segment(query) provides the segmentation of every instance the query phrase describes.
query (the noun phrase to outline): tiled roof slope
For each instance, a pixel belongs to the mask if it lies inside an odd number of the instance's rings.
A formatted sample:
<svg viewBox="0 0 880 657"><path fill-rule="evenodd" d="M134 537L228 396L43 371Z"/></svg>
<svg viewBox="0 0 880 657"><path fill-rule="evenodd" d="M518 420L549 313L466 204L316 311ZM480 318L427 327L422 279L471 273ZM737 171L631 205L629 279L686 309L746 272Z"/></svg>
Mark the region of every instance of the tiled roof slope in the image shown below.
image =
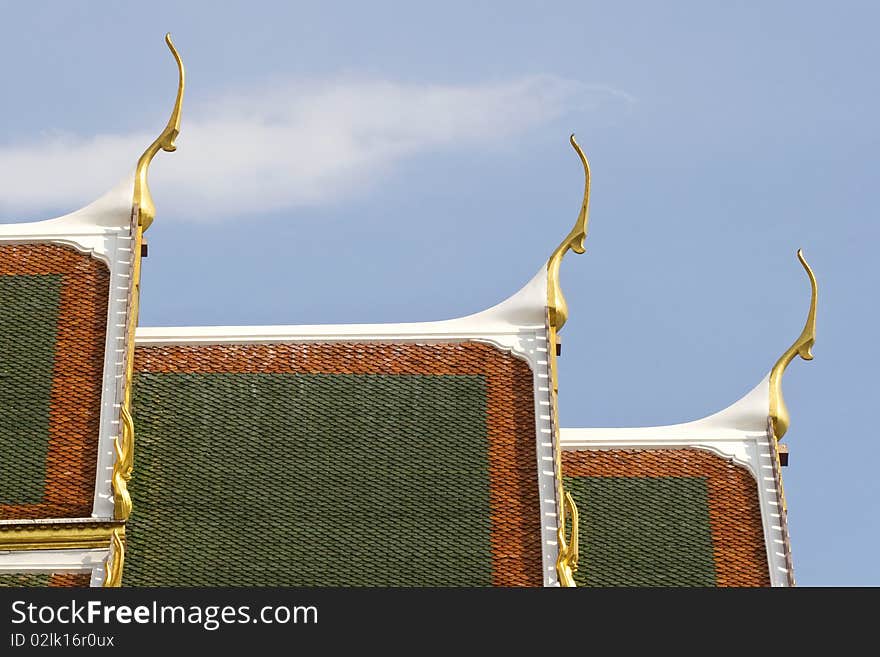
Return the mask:
<svg viewBox="0 0 880 657"><path fill-rule="evenodd" d="M581 550L576 580L579 586L768 586L770 581L756 481L749 472L731 461L706 451L694 449L660 449L652 450L614 449L563 452L563 471L566 483L578 506Z"/></svg>
<svg viewBox="0 0 880 657"><path fill-rule="evenodd" d="M794 586L794 581L781 478L778 440L772 430L770 411L769 375L737 402L713 415L695 421L665 426L561 429L563 475L571 488L580 512L581 563L576 576L583 585L668 586Z"/></svg>
<svg viewBox="0 0 880 657"><path fill-rule="evenodd" d="M128 527L124 585L542 585L542 539L536 450L534 377L528 363L496 347L481 343L399 344L338 342L301 344L196 344L137 348L134 407L137 430L137 466L131 485L134 508Z"/></svg>
<svg viewBox="0 0 880 657"><path fill-rule="evenodd" d="M120 423L120 405L124 390L124 356L133 326L130 310L132 271L137 249L133 248L133 176L129 176L95 202L64 216L42 221L0 224L0 576L16 576L22 573L80 573L89 577L108 560L112 535L124 536L123 522L115 517L114 489L111 485ZM49 583L81 580L58 574Z"/></svg>
<svg viewBox="0 0 880 657"><path fill-rule="evenodd" d="M0 406L4 410L0 415L0 519L85 517L91 515L95 486L110 275L105 263L73 248L50 243L0 244Z"/></svg>

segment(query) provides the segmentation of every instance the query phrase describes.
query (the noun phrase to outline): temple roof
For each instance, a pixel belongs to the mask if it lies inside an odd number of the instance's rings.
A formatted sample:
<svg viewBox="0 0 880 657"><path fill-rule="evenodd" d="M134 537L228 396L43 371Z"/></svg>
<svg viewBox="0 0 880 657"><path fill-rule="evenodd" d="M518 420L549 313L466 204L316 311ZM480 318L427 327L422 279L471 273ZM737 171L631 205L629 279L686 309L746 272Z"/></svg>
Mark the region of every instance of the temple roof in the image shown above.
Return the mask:
<svg viewBox="0 0 880 657"><path fill-rule="evenodd" d="M793 585L782 476L789 419L780 388L783 371L796 355L808 360L815 333L816 281L802 254L798 254L811 282L811 305L805 328L760 384L740 401L708 418L665 427L561 429L558 406L560 337L570 311L560 285L560 265L566 253L586 251L591 168L573 135L570 140L586 174L583 201L572 229L522 290L490 309L457 319L421 323L149 328L137 327L143 235L156 216L146 170L158 150L174 151L184 86L183 64L168 38L179 72L178 92L169 123L118 187L82 210L51 220L0 226L0 585L498 585L510 586L639 585Z"/></svg>

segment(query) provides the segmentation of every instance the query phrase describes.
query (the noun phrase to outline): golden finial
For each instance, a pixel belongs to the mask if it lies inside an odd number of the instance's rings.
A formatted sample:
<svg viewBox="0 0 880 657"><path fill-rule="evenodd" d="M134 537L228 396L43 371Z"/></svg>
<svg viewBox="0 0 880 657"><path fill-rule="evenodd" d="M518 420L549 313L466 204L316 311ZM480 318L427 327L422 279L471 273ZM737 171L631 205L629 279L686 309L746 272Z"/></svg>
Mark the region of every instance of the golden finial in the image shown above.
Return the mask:
<svg viewBox="0 0 880 657"><path fill-rule="evenodd" d="M771 370L769 382L770 404L770 417L775 437L779 441L786 432L790 423L790 417L782 393L782 376L787 366L796 356L800 356L803 360L813 360L811 349L815 342L817 299L817 282L814 274L799 248L797 256L808 276L811 287L811 301L806 323L800 335L788 350L783 353Z"/></svg>
<svg viewBox="0 0 880 657"><path fill-rule="evenodd" d="M182 61L171 39L171 35L167 32L165 40L177 64L179 73L179 79L177 95L171 115L165 128L153 143L147 148L138 161L136 171L133 201L134 206L138 208L138 222L144 231L149 227L155 216L155 209L150 192L147 179L148 168L152 160L160 149L170 153L176 150L175 140L180 130L181 111L185 82L185 73Z"/></svg>
<svg viewBox="0 0 880 657"><path fill-rule="evenodd" d="M147 176L150 163L160 149L170 153L176 150L175 140L180 130L181 111L185 82L185 74L182 61L168 33L165 40L177 64L179 73L178 92L170 118L164 130L139 158L136 170L132 207L137 208L137 222L133 230L131 284L125 363L125 383L120 413L120 430L115 440L116 459L111 480L114 498L114 516L116 520L126 521L133 509L128 485L132 475L134 442L134 425L131 413L131 401L134 360L134 336L138 321L143 233L154 220L155 210L148 184Z"/></svg>
<svg viewBox="0 0 880 657"><path fill-rule="evenodd" d="M582 206L574 226L570 232L552 254L547 264L548 272L548 304L550 323L558 332L566 322L568 314L566 301L562 293L559 281L561 261L569 249L579 254L585 253L585 242L588 228L590 185L590 167L586 157L572 134L569 141L577 153L583 165L585 176L585 185Z"/></svg>
<svg viewBox="0 0 880 657"><path fill-rule="evenodd" d="M564 509L568 512L562 514L557 532L558 552L556 568L561 587L575 587L574 573L577 569L579 556L579 525L578 510L570 493L565 490L564 495ZM570 542L566 537L566 516L570 517L571 529L571 535Z"/></svg>
<svg viewBox="0 0 880 657"><path fill-rule="evenodd" d="M111 536L110 548L107 561L105 563L105 575L103 587L121 587L125 551L124 544L119 529L114 529Z"/></svg>
<svg viewBox="0 0 880 657"><path fill-rule="evenodd" d="M127 369L125 393L120 413L121 424L120 433L114 444L116 459L111 480L114 494L114 516L116 520L127 520L132 510L132 503L128 485L132 475L133 465L134 439L134 425L130 410L131 380L132 376ZM133 358L133 354L129 353L128 358L130 362ZM129 340L133 344L133 336L129 336Z"/></svg>
<svg viewBox="0 0 880 657"><path fill-rule="evenodd" d="M578 553L578 514L574 500L563 487L562 454L559 435L558 406L558 367L557 358L560 346L558 332L566 322L568 314L567 305L559 283L561 261L569 249L580 254L585 253L585 240L587 235L590 187L591 178L588 160L572 134L569 140L583 164L585 179L584 193L581 208L573 228L552 254L547 263L547 314L551 385L551 408L555 447L555 470L557 509L557 531L558 547L556 570L560 585L564 587L575 587L573 572L577 569ZM570 540L566 536L569 517L571 521Z"/></svg>

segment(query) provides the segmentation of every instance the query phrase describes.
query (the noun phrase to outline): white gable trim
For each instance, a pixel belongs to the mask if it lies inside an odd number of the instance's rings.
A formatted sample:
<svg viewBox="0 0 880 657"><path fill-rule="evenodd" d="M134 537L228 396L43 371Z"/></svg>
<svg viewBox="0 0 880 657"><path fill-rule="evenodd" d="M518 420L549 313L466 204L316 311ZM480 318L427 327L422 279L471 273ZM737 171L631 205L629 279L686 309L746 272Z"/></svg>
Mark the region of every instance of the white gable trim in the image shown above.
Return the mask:
<svg viewBox="0 0 880 657"><path fill-rule="evenodd" d="M104 566L109 554L109 549L66 549L62 550L40 550L0 552L0 573L16 574L23 573L90 573L90 587L99 587L103 585L104 577Z"/></svg>

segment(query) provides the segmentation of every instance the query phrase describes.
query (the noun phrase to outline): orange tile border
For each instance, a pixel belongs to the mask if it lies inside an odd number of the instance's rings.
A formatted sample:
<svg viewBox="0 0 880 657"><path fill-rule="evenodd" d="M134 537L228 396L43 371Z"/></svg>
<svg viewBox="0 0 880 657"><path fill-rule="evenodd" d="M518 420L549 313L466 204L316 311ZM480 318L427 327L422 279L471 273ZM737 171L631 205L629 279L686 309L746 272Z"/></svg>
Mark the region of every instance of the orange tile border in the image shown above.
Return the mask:
<svg viewBox="0 0 880 657"><path fill-rule="evenodd" d="M96 474L110 274L104 262L65 246L45 243L0 245L0 275L62 275L50 407L50 416L44 501L36 504L0 505L0 519L19 519L89 517L92 512Z"/></svg>

